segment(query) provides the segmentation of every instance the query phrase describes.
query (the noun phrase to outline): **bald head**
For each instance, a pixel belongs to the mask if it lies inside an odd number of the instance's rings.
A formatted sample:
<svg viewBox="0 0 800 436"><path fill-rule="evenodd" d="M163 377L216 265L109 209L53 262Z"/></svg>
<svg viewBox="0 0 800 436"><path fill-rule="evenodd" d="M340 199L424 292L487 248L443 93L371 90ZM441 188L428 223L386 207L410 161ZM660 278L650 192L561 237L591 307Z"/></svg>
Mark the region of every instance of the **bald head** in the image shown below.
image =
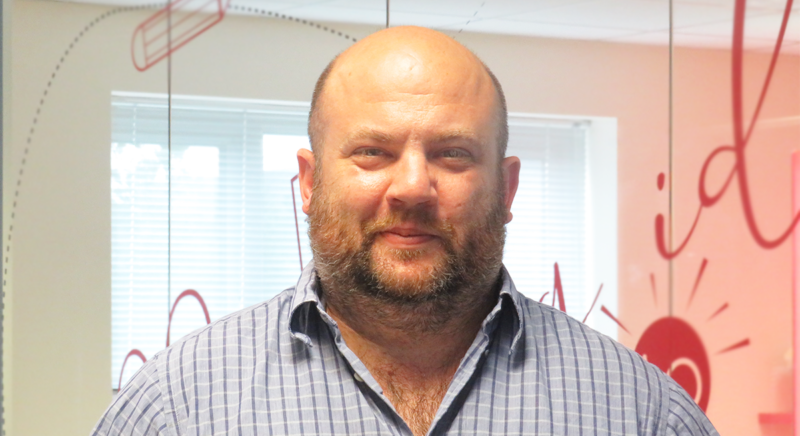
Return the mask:
<svg viewBox="0 0 800 436"><path fill-rule="evenodd" d="M500 84L491 72L473 53L451 38L439 32L421 27L404 26L386 29L375 33L355 44L331 61L318 79L312 98L308 131L312 148L318 156L322 151L325 133L330 117L347 115L336 113L336 102L343 97L350 98L355 95L365 95L371 100L391 100L394 94L421 96L440 95L443 100L470 99L489 102L493 110L496 147L500 158L504 157L508 139L507 112L505 100Z"/></svg>

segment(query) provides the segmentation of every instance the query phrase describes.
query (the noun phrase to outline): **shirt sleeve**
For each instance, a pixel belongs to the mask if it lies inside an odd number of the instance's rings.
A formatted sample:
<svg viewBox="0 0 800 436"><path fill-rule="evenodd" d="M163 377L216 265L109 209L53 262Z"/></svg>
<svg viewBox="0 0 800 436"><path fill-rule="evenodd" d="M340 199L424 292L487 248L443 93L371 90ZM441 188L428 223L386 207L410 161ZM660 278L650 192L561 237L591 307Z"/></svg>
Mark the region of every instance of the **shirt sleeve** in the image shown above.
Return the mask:
<svg viewBox="0 0 800 436"><path fill-rule="evenodd" d="M666 426L666 435L671 436L720 436L705 414L700 408L677 383L670 379L669 388L670 389L669 396L670 402L668 407L669 411Z"/></svg>
<svg viewBox="0 0 800 436"><path fill-rule="evenodd" d="M160 436L169 434L164 413L163 404L156 363L157 356L144 364L124 388L120 391L99 421L92 433L92 436Z"/></svg>

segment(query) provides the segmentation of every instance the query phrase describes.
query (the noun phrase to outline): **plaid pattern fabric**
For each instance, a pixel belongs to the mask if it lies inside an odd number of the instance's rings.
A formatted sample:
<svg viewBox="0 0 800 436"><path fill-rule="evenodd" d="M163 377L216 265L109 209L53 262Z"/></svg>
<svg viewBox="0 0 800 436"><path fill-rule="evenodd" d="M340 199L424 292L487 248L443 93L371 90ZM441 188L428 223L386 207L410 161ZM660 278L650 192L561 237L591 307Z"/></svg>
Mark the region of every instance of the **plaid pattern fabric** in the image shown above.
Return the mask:
<svg viewBox="0 0 800 436"><path fill-rule="evenodd" d="M149 360L120 392L93 431L93 435L386 435L412 435L365 366L345 344L337 327L317 297L314 264L305 269L296 285L267 302L233 313L185 337ZM710 422L688 395L668 376L630 350L549 306L542 305L519 294L504 268L504 282L500 298L461 363L430 429L430 435L536 434L541 435L718 435Z"/></svg>

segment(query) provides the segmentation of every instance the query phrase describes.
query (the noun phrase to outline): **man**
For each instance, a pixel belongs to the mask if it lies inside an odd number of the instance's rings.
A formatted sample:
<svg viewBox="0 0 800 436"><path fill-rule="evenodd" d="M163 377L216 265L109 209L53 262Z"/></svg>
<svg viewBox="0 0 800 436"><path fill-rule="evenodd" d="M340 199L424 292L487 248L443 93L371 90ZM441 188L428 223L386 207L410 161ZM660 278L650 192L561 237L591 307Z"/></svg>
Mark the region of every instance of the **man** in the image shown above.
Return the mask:
<svg viewBox="0 0 800 436"><path fill-rule="evenodd" d="M192 334L150 359L118 396L97 426L95 434L171 435L374 434L414 435L437 434L587 434L610 435L717 434L707 418L675 382L631 351L553 309L519 295L501 262L505 232L518 182L520 159L505 156L507 133L505 100L497 80L473 54L444 34L416 27L397 27L378 32L351 47L329 65L315 88L309 127L313 151L299 150L300 182L314 258L296 284L270 301L228 316Z"/></svg>

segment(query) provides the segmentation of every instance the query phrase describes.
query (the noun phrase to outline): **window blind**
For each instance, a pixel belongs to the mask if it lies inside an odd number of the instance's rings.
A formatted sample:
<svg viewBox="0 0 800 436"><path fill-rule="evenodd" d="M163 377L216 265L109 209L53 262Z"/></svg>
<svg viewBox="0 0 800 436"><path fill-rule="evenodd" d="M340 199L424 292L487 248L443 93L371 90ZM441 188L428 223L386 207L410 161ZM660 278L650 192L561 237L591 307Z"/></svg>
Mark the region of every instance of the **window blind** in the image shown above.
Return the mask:
<svg viewBox="0 0 800 436"><path fill-rule="evenodd" d="M521 163L520 182L512 208L513 219L507 226L507 238L504 254L504 262L518 290L527 296L538 300L548 291L545 302L552 303L554 280L554 264L558 262L567 312L581 321L591 302L587 304L586 269L589 246L585 229L587 217L586 208L587 155L586 123L510 117L509 122L509 142L507 155L519 156Z"/></svg>
<svg viewBox="0 0 800 436"><path fill-rule="evenodd" d="M292 178L297 172L295 153L300 146L309 147L306 132L308 103L172 96L171 145L168 140L167 99L164 94L112 93L112 139L111 143L112 193L112 387L116 389L121 375L123 384L141 364L130 360L121 374L123 360L130 350L139 349L148 359L165 346L169 309L182 290L195 289L204 299L212 321L228 313L268 299L297 282L301 263L311 259L306 225L296 181L292 201ZM504 261L521 292L535 299L553 288L553 261L560 264L568 312L581 319L587 307L584 280L586 260L586 143L585 124L513 116L510 120L509 154L522 158L522 172L507 239ZM176 307L171 328L172 341L207 323L199 303L187 297ZM299 225L299 250L295 214Z"/></svg>

